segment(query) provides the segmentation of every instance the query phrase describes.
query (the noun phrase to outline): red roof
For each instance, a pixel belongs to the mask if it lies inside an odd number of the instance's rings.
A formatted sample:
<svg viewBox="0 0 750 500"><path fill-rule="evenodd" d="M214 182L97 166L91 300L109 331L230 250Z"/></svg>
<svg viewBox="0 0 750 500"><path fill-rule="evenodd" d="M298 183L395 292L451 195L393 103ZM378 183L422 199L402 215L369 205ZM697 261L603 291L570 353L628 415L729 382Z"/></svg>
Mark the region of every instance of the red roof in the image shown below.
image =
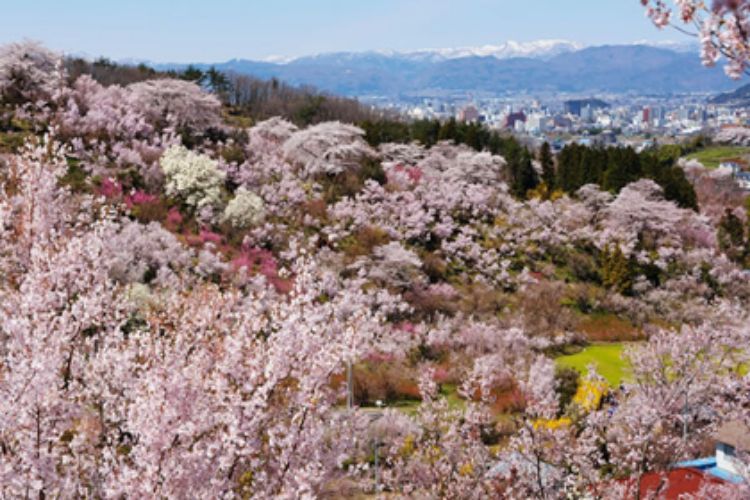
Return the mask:
<svg viewBox="0 0 750 500"><path fill-rule="evenodd" d="M640 498L652 498L656 495L659 499L674 500L679 500L685 494L696 495L701 491L701 488L707 485L718 485L727 484L723 480L697 469L689 468L678 468L665 473L654 472L645 474L641 479ZM632 492L631 488L635 488L636 484L634 479L630 479L629 486L628 497Z"/></svg>

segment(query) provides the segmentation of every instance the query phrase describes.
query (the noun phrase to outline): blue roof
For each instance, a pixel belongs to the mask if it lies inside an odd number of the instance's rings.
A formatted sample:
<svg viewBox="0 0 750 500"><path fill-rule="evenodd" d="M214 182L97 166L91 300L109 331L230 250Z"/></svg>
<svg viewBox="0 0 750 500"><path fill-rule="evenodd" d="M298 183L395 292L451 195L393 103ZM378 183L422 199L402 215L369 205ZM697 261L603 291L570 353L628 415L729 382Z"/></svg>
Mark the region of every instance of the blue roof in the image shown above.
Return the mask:
<svg viewBox="0 0 750 500"><path fill-rule="evenodd" d="M676 464L677 467L694 468L704 470L711 467L716 466L716 457L708 457L694 460L686 461Z"/></svg>
<svg viewBox="0 0 750 500"><path fill-rule="evenodd" d="M744 479L739 475L735 474L724 469L719 468L715 457L708 457L694 460L681 462L675 465L676 467L683 468L691 468L698 469L722 480L736 484L744 483Z"/></svg>

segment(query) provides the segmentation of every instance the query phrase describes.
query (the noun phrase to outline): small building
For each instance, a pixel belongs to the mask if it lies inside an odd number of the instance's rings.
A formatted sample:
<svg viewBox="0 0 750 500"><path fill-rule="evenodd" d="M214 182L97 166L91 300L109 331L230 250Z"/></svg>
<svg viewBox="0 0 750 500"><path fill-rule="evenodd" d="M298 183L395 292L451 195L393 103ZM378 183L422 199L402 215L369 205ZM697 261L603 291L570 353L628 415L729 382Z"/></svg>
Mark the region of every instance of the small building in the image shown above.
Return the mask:
<svg viewBox="0 0 750 500"><path fill-rule="evenodd" d="M750 191L750 172L740 172L734 175L735 179L738 186L743 190Z"/></svg>
<svg viewBox="0 0 750 500"><path fill-rule="evenodd" d="M738 163L734 162L726 162L726 161L720 163L719 168L731 170L732 174L732 175L736 175L742 171L741 167Z"/></svg>
<svg viewBox="0 0 750 500"><path fill-rule="evenodd" d="M711 457L679 463L676 467L697 469L716 478L732 483L740 483L745 481L743 474L748 466L738 459L738 453L745 453L750 452L750 430L744 423L737 421L727 423L720 427L715 436L716 440L715 454Z"/></svg>
<svg viewBox="0 0 750 500"><path fill-rule="evenodd" d="M643 475L639 484L633 479L623 481L627 488L628 494L642 498L663 498L669 500L680 500L684 498L698 498L705 488L729 484L739 484L744 482L745 464L738 459L738 453L750 451L750 429L741 422L729 422L720 428L715 436L716 440L715 455L710 457L678 463L673 469L665 472L651 472ZM639 495L633 495L638 487L640 490Z"/></svg>
<svg viewBox="0 0 750 500"><path fill-rule="evenodd" d="M736 475L742 475L747 467L738 457L738 452L745 453L750 452L750 429L742 423L738 421L734 421L726 424L719 429L716 436L717 441L716 454L716 465L719 469L724 470Z"/></svg>
<svg viewBox="0 0 750 500"><path fill-rule="evenodd" d="M627 496L622 498L657 498L667 500L682 500L686 498L697 498L706 488L723 485L725 481L696 468L678 468L665 472L655 472L644 474L639 484L634 480L625 482ZM639 488L639 495L635 494Z"/></svg>

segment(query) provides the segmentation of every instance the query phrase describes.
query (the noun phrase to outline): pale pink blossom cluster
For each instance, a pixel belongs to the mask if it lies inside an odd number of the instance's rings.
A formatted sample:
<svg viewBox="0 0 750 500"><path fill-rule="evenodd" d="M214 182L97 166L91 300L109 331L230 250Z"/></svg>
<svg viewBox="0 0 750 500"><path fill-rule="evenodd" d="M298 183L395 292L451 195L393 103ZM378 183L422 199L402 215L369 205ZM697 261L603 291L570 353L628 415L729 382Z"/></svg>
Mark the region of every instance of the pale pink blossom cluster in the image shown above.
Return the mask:
<svg viewBox="0 0 750 500"><path fill-rule="evenodd" d="M353 495L385 488L395 496L423 498L603 498L621 493L648 472L666 470L679 460L699 457L713 431L728 418L749 421L747 360L749 282L746 271L717 249L716 220L667 201L657 184L641 179L614 195L589 184L573 196L521 201L509 195L507 165L502 157L443 142L430 149L417 144L368 146L360 129L336 122L301 129L278 117L241 131L226 126L227 139L215 140L205 129L219 125L216 102L193 85L166 81L107 88L83 76L51 97L54 112L35 118L49 125L50 135L32 138L23 150L0 161L0 495L7 497L314 498L354 483ZM569 344L577 327L568 317L574 308L615 316L649 339L628 347L629 372L623 388L595 407L561 403L562 384L550 353ZM347 365L402 363L422 400L410 415L386 409L381 417L345 406ZM633 270L631 289L622 293L605 288L596 274L616 247L620 272ZM719 207L723 187L712 175L685 166L703 197ZM602 381L592 366L582 380L586 387L599 387ZM182 146L176 132L186 127L196 134ZM455 385L458 403L443 396L448 385ZM225 218L210 212L226 207Z"/></svg>
<svg viewBox="0 0 750 500"><path fill-rule="evenodd" d="M326 122L293 132L282 146L284 157L292 164L298 166L301 170L301 175L307 178L319 175L333 175L359 168L363 159L374 156L375 152L363 139L364 131L355 126L336 122Z"/></svg>
<svg viewBox="0 0 750 500"><path fill-rule="evenodd" d="M28 41L0 46L0 100L7 99L19 104L25 102L31 104L43 103L48 101L60 91L64 85L65 73L62 66L63 62L62 56L35 42Z"/></svg>
<svg viewBox="0 0 750 500"><path fill-rule="evenodd" d="M357 419L333 410L339 394L330 387L330 377L342 371L346 362L389 344L385 316L402 308L397 298L320 278L311 261L300 252L294 265L295 287L289 296L279 296L263 285L224 290L181 272L189 254L156 227L145 228L108 216L96 221L80 220L73 205L65 209L69 196L55 182L57 167L40 150L17 160L23 176L13 199L0 198L0 227L19 234L3 243L2 275L14 278L0 286L2 347L0 433L3 461L0 471L0 489L6 497L28 494L62 496L241 496L250 491L254 496L314 496L323 482L338 471L344 452L357 443L332 433L358 424ZM173 276L151 299L147 289L121 286L109 278L112 272L128 281L140 280L144 263L169 268ZM23 273L7 274L18 266L15 253L21 253ZM327 302L320 302L320 283L326 283ZM13 227L19 213L25 217L21 228Z"/></svg>
<svg viewBox="0 0 750 500"><path fill-rule="evenodd" d="M698 0L640 0L649 18L660 28L675 26L684 31L680 25L684 25L700 39L702 61L707 66L712 66L723 56L727 61L725 71L730 78L738 79L746 72L750 56L749 34L750 24L750 2L743 0L712 0L708 1Z"/></svg>

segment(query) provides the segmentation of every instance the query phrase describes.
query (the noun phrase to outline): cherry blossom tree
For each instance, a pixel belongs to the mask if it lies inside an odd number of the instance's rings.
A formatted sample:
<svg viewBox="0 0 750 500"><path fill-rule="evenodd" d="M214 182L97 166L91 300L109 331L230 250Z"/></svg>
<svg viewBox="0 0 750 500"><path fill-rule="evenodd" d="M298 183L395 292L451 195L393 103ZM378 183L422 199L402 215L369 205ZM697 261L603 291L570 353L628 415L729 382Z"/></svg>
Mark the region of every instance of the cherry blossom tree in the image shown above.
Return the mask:
<svg viewBox="0 0 750 500"><path fill-rule="evenodd" d="M218 126L221 122L220 115L221 104L215 96L204 91L196 83L173 79L147 80L146 81L132 84L128 88L130 94L129 98L133 106L138 109L149 119L151 123L160 124L175 128L188 128L202 133L207 128Z"/></svg>
<svg viewBox="0 0 750 500"><path fill-rule="evenodd" d="M65 75L62 66L62 57L32 40L0 46L0 98L17 104L25 102L32 103L50 100L57 91L61 90Z"/></svg>
<svg viewBox="0 0 750 500"><path fill-rule="evenodd" d="M668 470L678 460L701 457L724 417L749 422L745 352L750 285L746 272L719 249L714 211L727 192L724 181L696 166L684 167L701 192L704 213L677 208L651 180L633 182L614 195L589 184L572 196L521 201L510 196L505 159L449 143L368 146L359 128L334 122L301 129L278 117L244 130L220 124L219 107L199 89L168 80L108 88L85 76L9 105L12 112L39 98L44 112L32 117L48 135L33 137L19 153L0 158L0 492L3 496L110 497L313 498L350 484L353 493L373 492L374 457L378 457L378 483L398 495L417 497L604 498L623 495L646 474ZM607 402L562 404L553 354L582 336L576 318L586 319L593 310L632 323L644 340L628 347L629 377ZM414 412L384 411L381 416L343 405L346 366L361 363L403 368L412 397L422 397ZM348 192L329 197L332 182L354 179ZM625 268L628 289L604 288ZM228 140L198 135L215 126L223 126ZM601 387L602 381L591 368L580 385ZM447 401L448 383L458 389Z"/></svg>
<svg viewBox="0 0 750 500"><path fill-rule="evenodd" d="M749 34L750 22L750 3L745 0L713 0L709 1L689 0L639 0L646 9L647 14L657 27L662 28L670 26L699 38L701 46L701 59L706 66L713 66L723 56L728 60L724 70L730 78L738 79L746 72L750 56Z"/></svg>
<svg viewBox="0 0 750 500"><path fill-rule="evenodd" d="M25 254L24 272L1 286L0 330L3 334L0 388L4 403L0 418L2 492L6 495L99 496L313 496L330 477L342 471L340 464L358 432L335 435L330 431L360 425L357 419L333 409L339 395L329 381L348 362L371 350L376 342L380 350L389 345L385 316L402 308L396 296L363 291L358 285L324 279L301 252L294 268L295 290L290 297L279 297L259 279L244 291L223 289L183 275L145 301L131 286L124 289L109 279L108 265L117 218L83 221L70 208L62 219L60 203L71 197L53 181L61 170L41 151L21 160L18 194L0 204L0 226L6 231L21 231L18 238L4 240L2 255ZM25 222L16 229L14 213L29 209ZM16 258L2 259L4 275L15 266ZM41 200L57 210L36 211ZM329 300L318 300L323 292Z"/></svg>
<svg viewBox="0 0 750 500"><path fill-rule="evenodd" d="M301 167L304 175L308 177L320 174L337 174L347 171L359 169L362 160L369 157L373 157L375 153L363 139L364 131L354 126L336 122L325 122L294 133L283 145L284 156L288 161Z"/></svg>

